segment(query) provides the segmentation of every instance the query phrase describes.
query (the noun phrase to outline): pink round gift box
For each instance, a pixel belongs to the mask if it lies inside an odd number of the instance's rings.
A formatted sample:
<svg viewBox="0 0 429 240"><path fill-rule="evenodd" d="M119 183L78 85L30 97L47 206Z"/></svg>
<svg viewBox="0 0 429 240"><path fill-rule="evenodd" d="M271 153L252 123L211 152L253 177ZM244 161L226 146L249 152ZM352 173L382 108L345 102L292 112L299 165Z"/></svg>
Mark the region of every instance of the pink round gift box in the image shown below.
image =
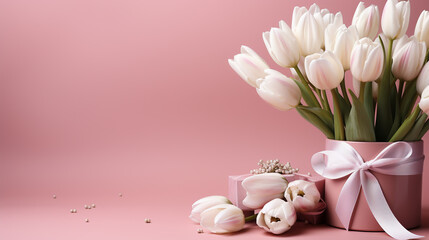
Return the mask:
<svg viewBox="0 0 429 240"><path fill-rule="evenodd" d="M397 219L405 228L409 229L414 228L419 226L421 221L422 180L422 174L403 176L387 175L371 171L377 179L382 189L390 208ZM357 200L349 227L350 230L369 231L383 231L370 211L362 189ZM334 180L325 179L325 199L327 206L327 212L326 220L329 225L340 228L344 228L336 214L335 210L339 195L348 176ZM377 156L377 154L390 144L390 142L351 142L347 141L361 156L365 162ZM413 151L411 157L424 157L423 146L423 141L417 141L415 142L409 142ZM326 139L326 150L334 150L340 141Z"/></svg>

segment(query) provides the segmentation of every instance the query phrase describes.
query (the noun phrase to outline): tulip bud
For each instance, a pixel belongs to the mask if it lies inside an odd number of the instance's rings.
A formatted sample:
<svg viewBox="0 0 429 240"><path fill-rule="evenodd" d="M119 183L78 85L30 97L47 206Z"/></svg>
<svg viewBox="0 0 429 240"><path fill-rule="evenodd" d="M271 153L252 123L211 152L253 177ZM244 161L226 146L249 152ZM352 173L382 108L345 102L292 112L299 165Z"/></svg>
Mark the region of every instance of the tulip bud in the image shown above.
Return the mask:
<svg viewBox="0 0 429 240"><path fill-rule="evenodd" d="M276 234L281 234L289 230L295 223L297 218L294 206L290 203L278 198L276 198L266 204L258 214L256 222L258 226L264 229L269 232Z"/></svg>
<svg viewBox="0 0 429 240"><path fill-rule="evenodd" d="M197 223L200 223L201 218L200 216L203 211L216 205L223 204L232 204L226 197L220 196L209 196L198 200L192 204L192 208L191 215L189 216L191 220Z"/></svg>
<svg viewBox="0 0 429 240"><path fill-rule="evenodd" d="M315 87L324 90L330 90L339 86L344 76L344 70L342 65L339 59L330 51L325 51L323 54L315 53L306 57L305 60L305 67L308 79Z"/></svg>
<svg viewBox="0 0 429 240"><path fill-rule="evenodd" d="M366 8L364 2L360 2L355 11L353 18L352 23L356 28L360 38L369 37L372 41L376 38L378 33L380 22L379 11L377 6L373 5Z"/></svg>
<svg viewBox="0 0 429 240"><path fill-rule="evenodd" d="M207 209L201 213L201 226L207 229L211 232L216 233L224 233L235 232L241 230L244 226L245 222L245 218L242 210L234 205L226 204L220 204Z"/></svg>
<svg viewBox="0 0 429 240"><path fill-rule="evenodd" d="M409 24L410 12L410 5L409 1L387 0L382 15L381 24L383 32L388 38L393 39L399 38L403 36L406 32Z"/></svg>
<svg viewBox="0 0 429 240"><path fill-rule="evenodd" d="M287 201L293 203L294 208L298 212L305 212L313 210L316 208L320 200L320 194L314 182L309 182L302 180L297 180L289 183L288 187L285 192L285 197Z"/></svg>
<svg viewBox="0 0 429 240"><path fill-rule="evenodd" d="M353 25L348 28L343 24L338 29L334 24L329 24L325 31L325 47L327 51L332 51L339 59L345 71L350 68L350 57L354 44L359 38L356 28Z"/></svg>
<svg viewBox="0 0 429 240"><path fill-rule="evenodd" d="M315 17L312 13L304 8L295 7L293 14L292 26L292 30L297 39L300 46L301 55L306 56L320 51L324 43L324 37L323 20L320 14ZM312 10L317 12L317 8L316 10Z"/></svg>
<svg viewBox="0 0 429 240"><path fill-rule="evenodd" d="M258 79L256 84L259 86L256 90L260 97L268 103L274 107L279 110L285 111L295 107L299 104L301 97L301 92L298 86L293 80L274 70L269 69L265 71L268 75L264 78Z"/></svg>
<svg viewBox="0 0 429 240"><path fill-rule="evenodd" d="M246 46L241 46L241 53L234 56L234 60L230 59L228 61L232 69L244 80L249 84L254 87L256 87L256 81L258 78L262 78L266 75L264 71L270 68L261 57L255 52L250 48Z"/></svg>
<svg viewBox="0 0 429 240"><path fill-rule="evenodd" d="M248 177L242 182L242 187L246 190L247 194L246 198L243 201L243 205L253 209L257 209L262 207L268 202L276 198L282 198L285 190L287 186L287 181L281 174L275 173L265 173L263 174L259 174Z"/></svg>
<svg viewBox="0 0 429 240"><path fill-rule="evenodd" d="M284 21L280 21L280 28L273 28L268 32L263 32L263 39L266 47L270 55L275 62L280 66L290 68L294 67L298 64L300 57L299 45L293 33L289 27Z"/></svg>
<svg viewBox="0 0 429 240"><path fill-rule="evenodd" d="M418 40L422 42L425 42L427 49L429 46L429 12L425 10L424 10L419 17L419 18L416 24L415 31L415 35Z"/></svg>
<svg viewBox="0 0 429 240"><path fill-rule="evenodd" d="M393 58L392 71L394 76L399 79L406 81L411 81L417 77L422 67L426 53L426 47L425 43L419 41L413 36L409 38L405 35L397 41L393 54Z"/></svg>
<svg viewBox="0 0 429 240"><path fill-rule="evenodd" d="M382 72L383 67L384 63L384 54L381 46L379 42L374 42L368 38L363 38L356 42L354 46L351 54L350 65L350 69L351 73L356 80L363 82L367 82L374 81L378 79Z"/></svg>
<svg viewBox="0 0 429 240"><path fill-rule="evenodd" d="M421 95L424 89L428 86L429 86L429 64L425 64L425 65L422 69L419 76L418 77L416 85L417 92Z"/></svg>

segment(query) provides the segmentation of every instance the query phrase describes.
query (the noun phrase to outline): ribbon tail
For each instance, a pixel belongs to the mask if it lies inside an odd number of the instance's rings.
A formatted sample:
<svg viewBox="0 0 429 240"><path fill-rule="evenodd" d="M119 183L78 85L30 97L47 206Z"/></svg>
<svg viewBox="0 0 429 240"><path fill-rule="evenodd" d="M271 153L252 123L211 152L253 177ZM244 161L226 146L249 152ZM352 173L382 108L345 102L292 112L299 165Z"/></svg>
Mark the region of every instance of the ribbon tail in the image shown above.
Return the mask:
<svg viewBox="0 0 429 240"><path fill-rule="evenodd" d="M361 171L361 178L362 188L364 193L370 209L378 223L383 229L387 234L396 239L415 239L424 237L412 233L402 226L400 222L396 218L392 212L385 198L381 188L378 181L374 175L369 172L365 172Z"/></svg>
<svg viewBox="0 0 429 240"><path fill-rule="evenodd" d="M354 209L354 208L360 192L361 184L359 173L359 171L355 171L357 172L352 173L345 183L340 193L336 207L336 213L339 219L347 231L349 229L350 222Z"/></svg>

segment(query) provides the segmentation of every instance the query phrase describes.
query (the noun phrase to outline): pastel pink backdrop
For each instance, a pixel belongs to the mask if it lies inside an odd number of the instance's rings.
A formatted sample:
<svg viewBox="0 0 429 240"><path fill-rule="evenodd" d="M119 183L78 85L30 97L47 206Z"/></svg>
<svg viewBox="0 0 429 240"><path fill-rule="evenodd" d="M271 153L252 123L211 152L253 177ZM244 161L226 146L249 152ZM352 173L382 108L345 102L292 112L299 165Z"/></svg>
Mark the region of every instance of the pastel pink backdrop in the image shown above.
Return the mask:
<svg viewBox="0 0 429 240"><path fill-rule="evenodd" d="M259 52L273 68L279 69L269 57L260 36L283 19L290 22L294 5L307 6L316 1L321 8L329 8L331 12L342 11L346 23L350 24L355 8L359 1L321 0L317 1L287 0L233 0L134 1L130 0L46 0L34 1L0 1L0 239L200 239L243 238L256 239L273 237L250 225L240 234L223 236L206 233L200 235L195 232L199 227L187 219L192 202L205 195L227 195L227 176L247 172L256 166L257 160L278 158L284 162L289 161L303 173L310 171L309 157L324 147L324 136L293 111L281 112L264 103L251 88L228 67L227 59L238 53L242 43ZM348 232L324 226L305 227L302 222L285 235L305 239L359 238L386 239L385 233L370 233ZM422 227L414 231L429 236L429 168L425 166ZM411 1L410 35L421 10L429 8L427 1ZM97 203L97 209L83 210L83 204ZM378 5L381 13L385 1L367 1ZM144 218L152 218L152 224L144 224ZM71 208L79 209L77 214L68 213Z"/></svg>

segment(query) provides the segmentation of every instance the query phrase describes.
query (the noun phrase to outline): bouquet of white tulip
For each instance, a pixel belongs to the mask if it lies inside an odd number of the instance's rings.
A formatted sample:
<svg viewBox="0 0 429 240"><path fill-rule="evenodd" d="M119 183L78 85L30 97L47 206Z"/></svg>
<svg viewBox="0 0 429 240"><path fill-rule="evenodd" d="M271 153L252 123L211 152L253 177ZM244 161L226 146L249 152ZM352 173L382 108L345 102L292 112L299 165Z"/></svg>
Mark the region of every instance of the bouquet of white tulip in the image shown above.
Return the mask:
<svg viewBox="0 0 429 240"><path fill-rule="evenodd" d="M429 129L428 115L429 111L429 64L427 64L429 56L427 48L429 43L429 11L422 11L415 28L414 36L409 37L405 34L409 25L410 5L409 1L387 0L381 18L382 33L379 34L380 19L378 7L373 5L367 7L361 2L356 9L351 26L344 25L341 12L334 14L325 9L320 9L315 3L308 9L296 6L293 12L291 27L284 21L280 21L279 27L263 33L263 41L273 61L282 67L291 69L293 77L288 77L277 71L270 69L267 63L249 47L242 46L241 52L228 61L230 66L248 83L256 89L261 98L279 110L287 110L295 107L300 115L323 132L330 139L353 141L418 141ZM346 88L345 73L349 69L353 78L354 91ZM415 105L420 94L420 103ZM332 100L328 100L328 95L332 95Z"/></svg>

